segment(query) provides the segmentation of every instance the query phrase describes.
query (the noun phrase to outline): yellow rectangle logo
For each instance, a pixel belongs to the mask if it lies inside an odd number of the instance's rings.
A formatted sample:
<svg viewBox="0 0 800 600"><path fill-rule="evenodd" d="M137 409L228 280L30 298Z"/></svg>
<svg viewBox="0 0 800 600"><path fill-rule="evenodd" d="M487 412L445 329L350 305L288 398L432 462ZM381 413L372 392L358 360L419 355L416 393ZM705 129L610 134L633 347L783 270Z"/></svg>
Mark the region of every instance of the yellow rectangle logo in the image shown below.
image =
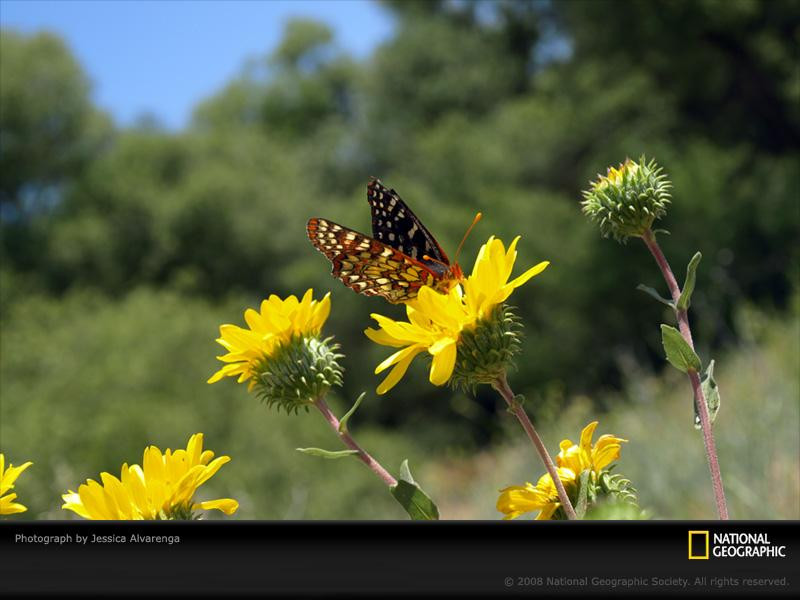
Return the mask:
<svg viewBox="0 0 800 600"><path fill-rule="evenodd" d="M688 533L688 560L709 560L709 530L702 531L694 530L693 532L691 529ZM696 548L702 544L704 550L702 554L698 552L693 552L693 546ZM704 544L697 538L700 538L704 536Z"/></svg>

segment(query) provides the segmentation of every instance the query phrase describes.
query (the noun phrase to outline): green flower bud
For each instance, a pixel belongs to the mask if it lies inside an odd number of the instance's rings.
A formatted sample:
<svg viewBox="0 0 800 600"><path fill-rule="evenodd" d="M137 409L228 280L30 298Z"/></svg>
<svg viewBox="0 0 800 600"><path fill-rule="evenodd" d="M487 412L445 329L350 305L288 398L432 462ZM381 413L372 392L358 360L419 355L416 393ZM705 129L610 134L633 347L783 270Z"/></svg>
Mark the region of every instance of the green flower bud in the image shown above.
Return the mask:
<svg viewBox="0 0 800 600"><path fill-rule="evenodd" d="M513 365L513 358L520 348L521 327L519 320L510 307L504 304L498 304L487 317L477 322L474 328L462 330L458 345L454 370L449 382L452 387L474 391L478 384L494 384L502 374L508 371Z"/></svg>
<svg viewBox="0 0 800 600"><path fill-rule="evenodd" d="M647 164L643 155L638 163L628 159L617 168L609 167L606 176L598 175L597 181L591 182L591 188L583 193L582 210L592 221L598 224L604 237L613 236L618 242L625 242L629 236L640 236L650 229L654 221L664 216L671 197L669 191L672 186L660 167L652 160Z"/></svg>
<svg viewBox="0 0 800 600"><path fill-rule="evenodd" d="M191 508L191 503L186 504L183 504L174 506L167 512L161 510L162 519L167 520L196 520L201 518L193 512Z"/></svg>
<svg viewBox="0 0 800 600"><path fill-rule="evenodd" d="M327 393L330 388L335 385L341 386L343 370L337 361L344 356L336 352L339 348L338 344L333 343L331 337L322 340L314 336L295 336L286 344L280 345L271 356L265 358L253 368L255 381L254 392L271 407L275 405L289 413L294 410L295 414L302 407L308 410L308 406Z"/></svg>
<svg viewBox="0 0 800 600"><path fill-rule="evenodd" d="M586 485L585 495L588 514L601 514L603 510L611 510L611 506L623 516L608 518L640 518L642 512L638 506L637 493L630 481L619 474L613 474L606 470L602 470L599 474L591 469L588 473L584 472L576 478L575 484L566 486L569 497L574 506L578 505L582 493L581 486ZM556 520L568 520L568 518L562 506L554 511L551 519ZM590 516L589 518L597 518L597 516ZM628 506L631 510L624 508Z"/></svg>
<svg viewBox="0 0 800 600"><path fill-rule="evenodd" d="M637 491L632 485L631 481L625 478L620 473L614 474L604 470L600 474L597 478L597 484L600 494L605 497L616 503L637 504Z"/></svg>

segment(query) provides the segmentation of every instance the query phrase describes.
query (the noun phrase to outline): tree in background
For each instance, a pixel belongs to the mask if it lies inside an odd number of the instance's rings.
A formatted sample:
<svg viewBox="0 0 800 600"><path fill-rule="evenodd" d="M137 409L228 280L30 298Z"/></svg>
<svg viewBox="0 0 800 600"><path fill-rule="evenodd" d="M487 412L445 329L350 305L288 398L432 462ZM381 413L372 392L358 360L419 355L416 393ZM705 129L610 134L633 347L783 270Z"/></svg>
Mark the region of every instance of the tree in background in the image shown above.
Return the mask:
<svg viewBox="0 0 800 600"><path fill-rule="evenodd" d="M302 288L331 289L341 310L330 322L352 357L377 356L352 323L366 323L375 303L337 289L302 233L306 218L318 213L368 230L364 185L369 175L377 175L412 203L446 248L452 250L476 210L485 211L485 230L508 238L520 232L527 256L553 259L552 273L534 290L521 290L516 303L530 329L519 386L542 414L561 405L566 396L622 384L625 361L659 364L659 332L639 337L651 321L649 303L619 288L619 280L648 281L648 260L622 262L622 250L602 243L580 217L578 193L601 165L644 152L659 156L684 198L670 215L681 222L685 247L700 248L707 260L694 302L699 338L717 345L736 340L733 315L743 300L785 307L795 283L790 266L798 260L800 221L797 205L798 90L793 45L798 35L798 8L790 2L575 2L384 2L395 18L395 33L363 62L342 53L328 27L308 20L290 22L280 45L270 55L251 62L224 89L200 103L187 130L171 134L150 126L114 130L90 101L88 79L67 48L54 35L2 32L2 94L0 98L3 313L34 291L58 297L86 288L119 298L142 286L172 290L214 303L236 294L256 296L268 290L283 294ZM452 409L427 394L398 394L410 422L427 418L449 431ZM483 415L497 406L490 395L460 405L456 394L453 401L476 427L462 442L492 434ZM374 379L351 362L346 396L371 388ZM396 425L397 414L383 405L365 406L364 415ZM679 263L689 260L665 238L665 249ZM616 310L595 311L598 301ZM424 378L421 368L408 376Z"/></svg>

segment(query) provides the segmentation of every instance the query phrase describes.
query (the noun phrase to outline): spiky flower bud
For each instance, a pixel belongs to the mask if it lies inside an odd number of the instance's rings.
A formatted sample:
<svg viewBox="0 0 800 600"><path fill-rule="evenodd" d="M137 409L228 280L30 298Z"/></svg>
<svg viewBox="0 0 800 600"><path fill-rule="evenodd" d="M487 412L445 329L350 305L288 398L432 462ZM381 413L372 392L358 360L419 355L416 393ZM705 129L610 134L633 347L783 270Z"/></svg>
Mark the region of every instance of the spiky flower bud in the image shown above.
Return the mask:
<svg viewBox="0 0 800 600"><path fill-rule="evenodd" d="M617 168L609 167L606 176L598 175L598 179L591 183L591 188L583 192L582 211L595 223L599 225L601 233L605 238L611 236L619 242L625 242L628 237L642 235L651 228L655 220L664 216L671 197L669 191L672 186L663 170L652 159L647 163L643 155L638 163L628 159Z"/></svg>
<svg viewBox="0 0 800 600"><path fill-rule="evenodd" d="M486 318L479 320L473 328L463 329L457 348L457 353L454 370L449 382L452 387L473 391L478 384L492 384L513 366L513 358L520 348L521 324L509 305L501 304L495 306Z"/></svg>
<svg viewBox="0 0 800 600"><path fill-rule="evenodd" d="M333 337L322 340L316 337L297 336L288 343L279 347L271 357L263 359L254 369L256 382L254 389L257 396L271 407L284 408L287 413L296 412L302 407L306 408L319 398L323 397L333 385L342 386L342 369L337 361L344 356L337 353L339 345L332 342Z"/></svg>

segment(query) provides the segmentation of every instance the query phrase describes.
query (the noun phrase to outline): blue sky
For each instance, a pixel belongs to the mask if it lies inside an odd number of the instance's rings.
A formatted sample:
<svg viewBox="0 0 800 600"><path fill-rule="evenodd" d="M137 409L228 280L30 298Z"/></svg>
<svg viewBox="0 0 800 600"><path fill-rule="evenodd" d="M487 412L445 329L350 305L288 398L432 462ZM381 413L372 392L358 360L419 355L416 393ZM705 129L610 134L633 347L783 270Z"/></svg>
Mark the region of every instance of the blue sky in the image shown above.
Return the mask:
<svg viewBox="0 0 800 600"><path fill-rule="evenodd" d="M355 57L364 57L392 33L391 15L375 3L364 0L294 0L207 1L49 0L1 0L0 5L0 26L30 33L44 29L55 32L65 39L93 82L93 99L97 105L111 113L118 124L129 125L144 113L154 114L166 127L176 129L186 124L196 102L214 93L239 72L247 58L269 53L280 40L284 25L291 17L311 17L329 24L335 30L337 43Z"/></svg>

